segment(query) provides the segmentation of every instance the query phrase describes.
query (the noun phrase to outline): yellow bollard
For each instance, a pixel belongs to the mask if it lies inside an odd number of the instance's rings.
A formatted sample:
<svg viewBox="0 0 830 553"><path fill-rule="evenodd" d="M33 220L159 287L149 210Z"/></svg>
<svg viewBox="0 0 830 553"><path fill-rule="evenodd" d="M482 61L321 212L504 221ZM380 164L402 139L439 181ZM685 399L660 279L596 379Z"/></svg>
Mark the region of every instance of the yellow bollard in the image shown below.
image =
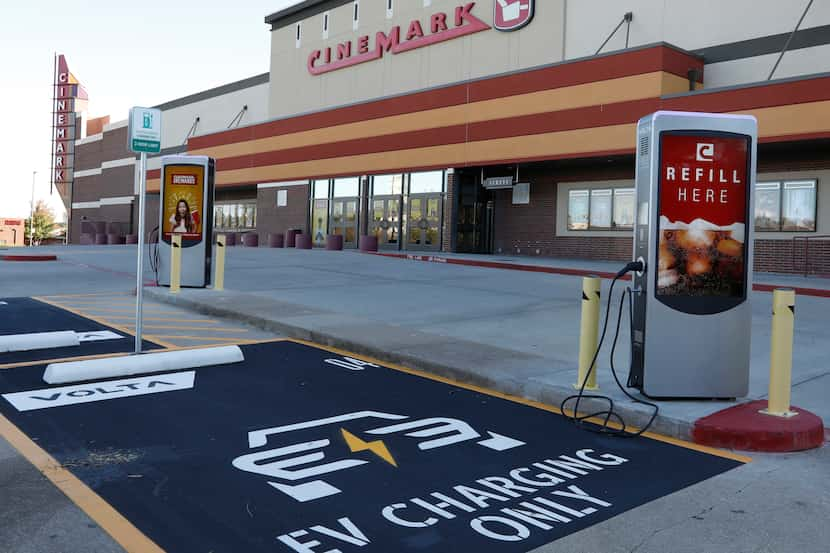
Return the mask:
<svg viewBox="0 0 830 553"><path fill-rule="evenodd" d="M223 233L217 236L216 243L216 258L213 290L222 291L224 287L225 256L226 250L226 237Z"/></svg>
<svg viewBox="0 0 830 553"><path fill-rule="evenodd" d="M771 346L770 373L768 407L760 412L770 415L781 417L793 417L799 413L790 410L792 360L794 327L795 291L791 289L776 289L773 294L773 312Z"/></svg>
<svg viewBox="0 0 830 553"><path fill-rule="evenodd" d="M601 278L593 276L583 277L582 292L582 302L580 336L578 380L574 387L580 389L588 376L585 385L585 390L597 390L596 375L596 362L588 375L590 364L596 352L599 330L600 300Z"/></svg>
<svg viewBox="0 0 830 553"><path fill-rule="evenodd" d="M170 289L170 293L178 293L180 290L181 272L181 234L173 234L171 240Z"/></svg>

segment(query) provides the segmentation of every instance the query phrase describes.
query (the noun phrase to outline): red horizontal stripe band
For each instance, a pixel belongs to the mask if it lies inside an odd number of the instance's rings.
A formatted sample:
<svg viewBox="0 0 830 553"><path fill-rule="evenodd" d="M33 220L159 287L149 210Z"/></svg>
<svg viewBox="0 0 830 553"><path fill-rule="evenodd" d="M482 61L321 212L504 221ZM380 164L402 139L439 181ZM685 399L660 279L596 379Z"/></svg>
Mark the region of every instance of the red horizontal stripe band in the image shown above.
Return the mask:
<svg viewBox="0 0 830 553"><path fill-rule="evenodd" d="M631 123L652 112L658 107L658 99L647 99L606 105L551 112L484 122L468 125L459 125L323 144L221 159L217 161L217 170L225 171L314 160L353 156L407 149L411 149L547 133Z"/></svg>
<svg viewBox="0 0 830 553"><path fill-rule="evenodd" d="M687 96L662 99L662 109L691 111L714 112L730 112L828 100L830 96L830 77L811 79L741 88L708 93L704 92Z"/></svg>
<svg viewBox="0 0 830 553"><path fill-rule="evenodd" d="M525 71L519 73L367 102L345 107L282 119L239 129L188 139L188 150L195 150L344 124L487 100L635 75L663 70L685 77L689 68L697 68L702 71L702 61L663 45L586 60L567 62L550 67Z"/></svg>

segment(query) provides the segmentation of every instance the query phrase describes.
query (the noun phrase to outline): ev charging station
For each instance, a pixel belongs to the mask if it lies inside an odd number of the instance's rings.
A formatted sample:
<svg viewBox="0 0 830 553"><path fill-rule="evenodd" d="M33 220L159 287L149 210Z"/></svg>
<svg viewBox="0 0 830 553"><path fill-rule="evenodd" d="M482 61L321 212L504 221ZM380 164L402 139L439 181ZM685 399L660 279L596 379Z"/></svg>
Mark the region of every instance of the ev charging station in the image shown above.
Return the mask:
<svg viewBox="0 0 830 553"><path fill-rule="evenodd" d="M629 385L640 389L646 396L658 398L736 398L748 394L751 322L750 292L752 288L753 193L756 177L757 123L755 117L730 115L660 111L641 119L638 124L636 163L636 201L634 259L643 263L644 270L633 275L632 362Z"/></svg>
<svg viewBox="0 0 830 553"><path fill-rule="evenodd" d="M211 275L215 160L206 156L174 155L162 157L160 195L158 258L158 284L164 286L170 286L170 252L173 234L181 235L181 287L205 287L210 283Z"/></svg>

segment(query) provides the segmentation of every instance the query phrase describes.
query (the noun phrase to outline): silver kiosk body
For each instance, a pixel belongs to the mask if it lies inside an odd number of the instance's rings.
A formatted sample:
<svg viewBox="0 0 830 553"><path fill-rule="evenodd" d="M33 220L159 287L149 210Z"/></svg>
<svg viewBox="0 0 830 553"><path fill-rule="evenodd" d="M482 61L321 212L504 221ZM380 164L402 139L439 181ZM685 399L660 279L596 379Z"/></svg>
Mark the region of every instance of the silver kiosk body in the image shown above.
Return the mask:
<svg viewBox="0 0 830 553"><path fill-rule="evenodd" d="M636 164L636 198L634 259L645 262L645 271L633 275L632 366L628 384L655 398L733 398L747 396L750 358L753 227L753 193L756 175L757 123L755 117L699 113L657 112L638 121Z"/></svg>
<svg viewBox="0 0 830 553"><path fill-rule="evenodd" d="M181 287L205 287L210 283L211 275L215 165L214 159L206 156L172 155L162 157L160 195L158 257L158 284L164 286L170 286L170 262L171 238L173 234L180 234L182 241L181 264Z"/></svg>

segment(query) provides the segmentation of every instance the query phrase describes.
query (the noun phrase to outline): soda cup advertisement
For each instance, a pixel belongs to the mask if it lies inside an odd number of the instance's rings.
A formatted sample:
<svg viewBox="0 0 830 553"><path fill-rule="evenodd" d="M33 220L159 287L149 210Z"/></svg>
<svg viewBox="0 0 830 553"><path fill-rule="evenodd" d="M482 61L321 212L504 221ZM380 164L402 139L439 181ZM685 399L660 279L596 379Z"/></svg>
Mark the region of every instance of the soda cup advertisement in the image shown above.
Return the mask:
<svg viewBox="0 0 830 553"><path fill-rule="evenodd" d="M694 133L677 131L661 133L658 251L658 270L656 276L656 297L664 303L682 310L686 298L722 298L727 301L718 307L709 302L708 312L726 309L746 297L747 256L746 227L748 216L748 202L750 138L746 136L727 133Z"/></svg>
<svg viewBox="0 0 830 553"><path fill-rule="evenodd" d="M203 224L203 215L201 211L203 204L205 170L201 165L166 165L164 172L164 187L163 210L161 223L163 227L162 231L163 239L169 243L172 234L180 234L183 240L199 242L202 238Z"/></svg>

